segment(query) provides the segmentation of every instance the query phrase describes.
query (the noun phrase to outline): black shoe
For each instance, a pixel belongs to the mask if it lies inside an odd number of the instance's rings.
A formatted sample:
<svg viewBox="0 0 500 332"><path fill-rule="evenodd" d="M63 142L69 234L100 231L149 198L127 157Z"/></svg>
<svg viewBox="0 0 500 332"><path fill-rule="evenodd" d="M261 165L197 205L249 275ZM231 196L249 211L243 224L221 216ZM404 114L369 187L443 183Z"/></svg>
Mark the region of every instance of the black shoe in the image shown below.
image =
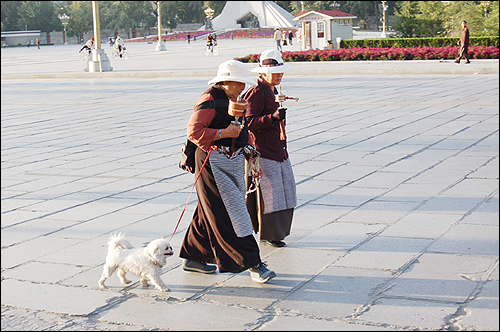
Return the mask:
<svg viewBox="0 0 500 332"><path fill-rule="evenodd" d="M214 265L209 265L205 263L200 263L192 261L186 259L185 261L184 259L183 265L182 267L184 271L194 272L205 273L213 273L216 271L217 267Z"/></svg>
<svg viewBox="0 0 500 332"><path fill-rule="evenodd" d="M460 61L455 61L455 63L460 63Z"/></svg>
<svg viewBox="0 0 500 332"><path fill-rule="evenodd" d="M260 264L249 269L252 280L253 281L259 283L265 283L276 276L275 272L268 269L267 270L266 264L261 262Z"/></svg>
<svg viewBox="0 0 500 332"><path fill-rule="evenodd" d="M470 64L470 61L466 61L465 64Z"/></svg>
<svg viewBox="0 0 500 332"><path fill-rule="evenodd" d="M264 240L265 243L272 246L277 247L282 247L286 246L286 243L285 242L280 240L276 241L274 241Z"/></svg>

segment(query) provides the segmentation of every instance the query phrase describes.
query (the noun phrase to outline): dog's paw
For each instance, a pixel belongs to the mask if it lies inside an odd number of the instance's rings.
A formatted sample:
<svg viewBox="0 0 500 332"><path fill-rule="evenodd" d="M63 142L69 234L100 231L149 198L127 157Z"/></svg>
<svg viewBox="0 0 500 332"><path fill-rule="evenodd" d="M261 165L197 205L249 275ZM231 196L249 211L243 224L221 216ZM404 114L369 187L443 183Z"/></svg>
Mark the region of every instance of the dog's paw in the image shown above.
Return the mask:
<svg viewBox="0 0 500 332"><path fill-rule="evenodd" d="M162 292L168 292L172 291L168 288L163 288L159 290Z"/></svg>

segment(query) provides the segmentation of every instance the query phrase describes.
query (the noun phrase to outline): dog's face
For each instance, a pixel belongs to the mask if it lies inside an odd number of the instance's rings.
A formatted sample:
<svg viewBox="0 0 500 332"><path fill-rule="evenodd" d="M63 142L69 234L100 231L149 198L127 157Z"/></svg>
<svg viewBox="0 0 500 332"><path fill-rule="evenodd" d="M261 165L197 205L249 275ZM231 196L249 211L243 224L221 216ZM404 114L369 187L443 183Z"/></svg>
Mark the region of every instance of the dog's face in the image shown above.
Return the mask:
<svg viewBox="0 0 500 332"><path fill-rule="evenodd" d="M173 255L173 250L168 241L164 239L156 239L149 243L147 247L148 252L152 256L155 261L160 262L161 265L165 265L167 257Z"/></svg>

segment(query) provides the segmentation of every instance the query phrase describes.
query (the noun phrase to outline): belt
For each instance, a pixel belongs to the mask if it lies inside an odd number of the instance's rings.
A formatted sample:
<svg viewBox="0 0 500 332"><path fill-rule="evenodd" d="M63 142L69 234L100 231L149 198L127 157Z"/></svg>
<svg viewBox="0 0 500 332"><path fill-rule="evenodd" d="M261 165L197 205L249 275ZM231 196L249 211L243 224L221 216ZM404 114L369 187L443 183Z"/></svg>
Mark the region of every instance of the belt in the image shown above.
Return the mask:
<svg viewBox="0 0 500 332"><path fill-rule="evenodd" d="M245 148L243 147L237 148L237 149L233 151L234 150L230 147L226 146L217 146L216 150L221 153L225 155L228 159L232 159L236 157L238 155L242 153L244 153Z"/></svg>

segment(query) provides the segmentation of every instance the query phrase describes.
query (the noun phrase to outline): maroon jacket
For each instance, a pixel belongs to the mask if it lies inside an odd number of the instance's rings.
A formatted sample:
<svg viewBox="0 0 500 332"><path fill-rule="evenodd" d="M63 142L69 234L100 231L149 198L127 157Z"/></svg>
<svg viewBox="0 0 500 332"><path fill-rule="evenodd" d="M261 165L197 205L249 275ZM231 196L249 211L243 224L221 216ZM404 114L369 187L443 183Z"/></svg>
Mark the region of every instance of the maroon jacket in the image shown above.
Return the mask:
<svg viewBox="0 0 500 332"><path fill-rule="evenodd" d="M248 106L245 115L245 121L247 122L249 130L249 144L253 145L260 153L261 157L281 162L288 159L287 145L286 140L280 140L280 122L273 119L272 114L279 108L279 103L275 101L275 95L277 91L274 87L274 92L260 77L257 80L258 85L249 88L244 97L248 102Z"/></svg>
<svg viewBox="0 0 500 332"><path fill-rule="evenodd" d="M467 48L469 45L469 29L466 27L462 29L460 42L460 46Z"/></svg>

